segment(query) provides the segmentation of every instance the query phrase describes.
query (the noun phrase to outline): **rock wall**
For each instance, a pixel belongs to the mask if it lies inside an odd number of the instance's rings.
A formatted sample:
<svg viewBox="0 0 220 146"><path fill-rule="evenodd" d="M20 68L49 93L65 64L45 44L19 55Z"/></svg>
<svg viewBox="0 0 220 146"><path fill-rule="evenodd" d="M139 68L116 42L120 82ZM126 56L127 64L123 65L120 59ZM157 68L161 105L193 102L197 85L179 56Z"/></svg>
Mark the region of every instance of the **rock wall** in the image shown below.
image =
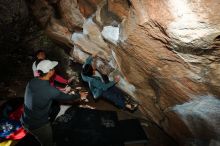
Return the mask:
<svg viewBox="0 0 220 146"><path fill-rule="evenodd" d="M1 33L0 40L0 44L1 50L0 48L1 53L5 51L11 51L17 46L14 46L20 42L24 39L20 36L23 36L26 32L27 34L26 28L30 26L29 21L29 15L28 8L24 0L17 1L15 2L11 0L6 0L8 1L0 1L0 35Z"/></svg>
<svg viewBox="0 0 220 146"><path fill-rule="evenodd" d="M59 43L64 44L72 49L70 55L75 58L78 62L83 63L88 55L99 51L99 60L97 65L99 70L107 75L111 78L113 74L120 74L122 78L118 86L128 93L140 103L140 109L144 115L150 118L181 144L191 144L196 142L211 145L220 144L220 105L219 107L220 87L220 19L218 11L220 7L220 2L216 0L209 1L207 0L123 0L37 0L28 2L34 15L48 36Z"/></svg>
<svg viewBox="0 0 220 146"><path fill-rule="evenodd" d="M68 70L69 63L69 56L67 56L63 49L60 49L60 47L52 42L44 33L38 25L36 24L35 19L30 12L27 4L25 0L14 1L12 0L1 0L0 3L0 65L0 101L11 98L23 97L26 85L28 80L30 80L33 76L32 68L32 64L35 59L34 55L37 50L42 49L46 52L48 57L52 59L58 60L61 65L58 67L58 71L63 69L62 67Z"/></svg>

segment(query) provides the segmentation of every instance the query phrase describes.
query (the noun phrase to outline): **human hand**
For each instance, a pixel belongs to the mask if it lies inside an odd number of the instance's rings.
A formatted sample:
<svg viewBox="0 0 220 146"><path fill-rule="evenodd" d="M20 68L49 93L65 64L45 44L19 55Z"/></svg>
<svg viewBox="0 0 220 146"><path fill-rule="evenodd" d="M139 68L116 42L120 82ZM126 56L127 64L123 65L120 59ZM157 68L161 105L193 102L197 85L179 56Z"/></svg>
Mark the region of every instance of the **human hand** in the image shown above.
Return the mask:
<svg viewBox="0 0 220 146"><path fill-rule="evenodd" d="M79 86L74 89L78 90L81 90L83 88Z"/></svg>
<svg viewBox="0 0 220 146"><path fill-rule="evenodd" d="M99 55L103 54L102 53L101 51L97 51L91 55L93 56L91 57L95 58Z"/></svg>
<svg viewBox="0 0 220 146"><path fill-rule="evenodd" d="M114 80L117 84L120 80L120 76L118 75L117 75L115 77L114 75Z"/></svg>
<svg viewBox="0 0 220 146"><path fill-rule="evenodd" d="M72 82L72 81L77 77L73 76L72 77L68 79L67 84L71 84Z"/></svg>
<svg viewBox="0 0 220 146"><path fill-rule="evenodd" d="M75 91L72 91L67 94L71 95L75 95Z"/></svg>
<svg viewBox="0 0 220 146"><path fill-rule="evenodd" d="M67 85L63 90L63 92L67 94L68 93L71 91L71 87Z"/></svg>
<svg viewBox="0 0 220 146"><path fill-rule="evenodd" d="M80 100L83 101L88 102L90 100L87 99L88 93L89 92L81 91L79 92L80 96Z"/></svg>

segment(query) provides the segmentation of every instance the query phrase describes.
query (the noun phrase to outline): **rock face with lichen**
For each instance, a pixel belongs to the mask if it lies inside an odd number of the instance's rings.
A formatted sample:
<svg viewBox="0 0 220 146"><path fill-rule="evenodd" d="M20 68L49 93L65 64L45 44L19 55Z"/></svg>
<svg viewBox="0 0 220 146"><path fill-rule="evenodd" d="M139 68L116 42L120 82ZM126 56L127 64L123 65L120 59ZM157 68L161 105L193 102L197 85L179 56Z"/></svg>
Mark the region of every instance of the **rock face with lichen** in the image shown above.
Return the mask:
<svg viewBox="0 0 220 146"><path fill-rule="evenodd" d="M98 69L111 77L113 69L115 73L120 74L122 78L118 86L129 94L140 103L140 109L144 115L150 118L180 143L189 145L196 141L210 145L218 145L220 140L220 51L220 21L219 12L220 4L218 0L206 1L208 0L142 0L136 1L122 0L35 0L28 3L35 17L44 30L47 35L58 43L66 45L71 49L70 56L74 58L79 62L84 62L87 56L94 53L99 52Z"/></svg>

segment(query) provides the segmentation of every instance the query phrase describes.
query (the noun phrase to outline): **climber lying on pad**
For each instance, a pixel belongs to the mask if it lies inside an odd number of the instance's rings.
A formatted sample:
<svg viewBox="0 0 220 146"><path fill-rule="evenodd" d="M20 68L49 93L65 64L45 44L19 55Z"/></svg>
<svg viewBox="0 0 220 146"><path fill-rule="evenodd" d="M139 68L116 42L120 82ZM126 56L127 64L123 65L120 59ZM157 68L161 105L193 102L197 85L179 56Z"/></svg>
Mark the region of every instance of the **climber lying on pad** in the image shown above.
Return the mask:
<svg viewBox="0 0 220 146"><path fill-rule="evenodd" d="M102 97L114 103L117 107L122 109L126 109L130 111L134 111L137 109L138 105L139 104L133 103L128 103L125 97L117 87L115 87L115 83L116 84L120 81L120 77L119 76L115 76L113 81L107 82L109 83L104 83L102 77L96 75L96 70L92 63L95 64L92 59L96 57L96 55L92 55L94 56L89 56L83 66L83 68L81 74L83 80L89 84L89 87L92 93L94 98L96 99L100 97Z"/></svg>

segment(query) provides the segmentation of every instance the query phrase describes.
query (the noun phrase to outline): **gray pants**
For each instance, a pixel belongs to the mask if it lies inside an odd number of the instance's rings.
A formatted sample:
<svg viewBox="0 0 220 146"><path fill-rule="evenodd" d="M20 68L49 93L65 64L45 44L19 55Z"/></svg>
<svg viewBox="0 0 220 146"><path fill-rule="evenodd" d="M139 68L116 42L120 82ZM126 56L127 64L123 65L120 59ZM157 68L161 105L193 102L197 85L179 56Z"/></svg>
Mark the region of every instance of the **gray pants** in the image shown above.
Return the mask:
<svg viewBox="0 0 220 146"><path fill-rule="evenodd" d="M50 123L47 124L37 129L31 130L30 130L26 128L24 129L26 130L35 136L35 137L41 144L41 146L53 146L53 137L52 128Z"/></svg>

